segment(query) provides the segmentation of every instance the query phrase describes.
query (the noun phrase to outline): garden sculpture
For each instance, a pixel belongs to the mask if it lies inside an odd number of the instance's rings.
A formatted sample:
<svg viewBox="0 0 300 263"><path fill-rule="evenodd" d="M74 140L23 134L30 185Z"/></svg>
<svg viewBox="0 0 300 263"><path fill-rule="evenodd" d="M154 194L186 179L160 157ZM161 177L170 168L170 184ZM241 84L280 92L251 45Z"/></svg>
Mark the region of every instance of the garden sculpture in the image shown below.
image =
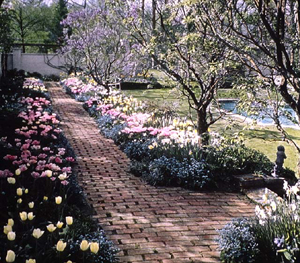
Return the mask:
<svg viewBox="0 0 300 263"><path fill-rule="evenodd" d="M277 179L280 174L283 168L284 159L286 159L287 158L285 154L285 150L284 146L278 146L277 149L277 158L276 158L274 170L273 175Z"/></svg>

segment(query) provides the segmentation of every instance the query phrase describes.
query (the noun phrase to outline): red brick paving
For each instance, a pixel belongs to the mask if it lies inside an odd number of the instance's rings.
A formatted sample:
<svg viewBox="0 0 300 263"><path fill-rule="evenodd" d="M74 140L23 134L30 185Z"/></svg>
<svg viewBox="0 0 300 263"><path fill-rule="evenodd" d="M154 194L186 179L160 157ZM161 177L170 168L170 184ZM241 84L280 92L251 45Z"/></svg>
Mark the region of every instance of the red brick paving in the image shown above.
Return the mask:
<svg viewBox="0 0 300 263"><path fill-rule="evenodd" d="M220 262L215 239L218 237L216 230L221 228L234 217L253 215L254 206L244 195L229 193L209 193L195 192L178 188L164 188L149 186L136 177L127 172L129 161L125 154L119 150L117 146L112 141L101 136L94 121L82 107L81 103L77 102L64 92L58 85L50 84L49 91L52 97L54 109L59 115L62 121L62 127L77 156L78 164L78 175L80 183L86 193L89 202L97 212L95 216L107 234L108 238L114 242L120 250L119 257L121 263L131 263L146 262L167 263Z"/></svg>

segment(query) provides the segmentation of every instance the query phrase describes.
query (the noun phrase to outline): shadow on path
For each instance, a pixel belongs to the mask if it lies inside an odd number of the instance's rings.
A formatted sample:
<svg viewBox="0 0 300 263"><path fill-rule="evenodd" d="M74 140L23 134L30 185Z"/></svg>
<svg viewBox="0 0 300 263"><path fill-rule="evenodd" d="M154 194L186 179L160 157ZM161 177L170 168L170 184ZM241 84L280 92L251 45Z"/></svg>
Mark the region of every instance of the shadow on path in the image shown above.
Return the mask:
<svg viewBox="0 0 300 263"><path fill-rule="evenodd" d="M216 230L221 228L234 217L249 216L254 215L254 205L244 196L240 194L224 193L204 193L191 191L179 188L166 188L154 187L146 184L138 178L127 172L129 163L128 159L111 140L105 138L100 134L95 122L82 107L80 103L68 96L58 84L50 83L48 87L55 109L62 121L62 128L77 156L79 182L85 191L89 202L97 212L95 216L107 234L109 239L114 241L120 250L119 257L121 263L155 262L164 263L220 262L216 239L218 235Z"/></svg>

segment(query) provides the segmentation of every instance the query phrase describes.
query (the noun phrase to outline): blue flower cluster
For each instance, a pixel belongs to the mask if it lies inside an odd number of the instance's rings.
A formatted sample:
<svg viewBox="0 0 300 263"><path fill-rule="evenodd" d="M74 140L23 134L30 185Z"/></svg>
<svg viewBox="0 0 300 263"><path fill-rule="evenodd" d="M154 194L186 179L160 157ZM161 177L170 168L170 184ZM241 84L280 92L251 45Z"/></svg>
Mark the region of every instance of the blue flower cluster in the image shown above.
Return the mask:
<svg viewBox="0 0 300 263"><path fill-rule="evenodd" d="M163 156L150 162L149 167L149 172L143 175L146 180L151 184L156 185L178 186L182 186L194 189L201 189L207 186L207 184L212 180L212 174L211 174L207 164L204 160L198 161L192 158L190 159L185 159L182 161L178 161L175 157L168 158L165 156Z"/></svg>
<svg viewBox="0 0 300 263"><path fill-rule="evenodd" d="M251 221L248 219L242 218L238 218L227 224L223 229L219 231L219 238L218 240L221 251L221 258L222 262L231 263L231 262L248 263L253 263L258 262L259 251Z"/></svg>

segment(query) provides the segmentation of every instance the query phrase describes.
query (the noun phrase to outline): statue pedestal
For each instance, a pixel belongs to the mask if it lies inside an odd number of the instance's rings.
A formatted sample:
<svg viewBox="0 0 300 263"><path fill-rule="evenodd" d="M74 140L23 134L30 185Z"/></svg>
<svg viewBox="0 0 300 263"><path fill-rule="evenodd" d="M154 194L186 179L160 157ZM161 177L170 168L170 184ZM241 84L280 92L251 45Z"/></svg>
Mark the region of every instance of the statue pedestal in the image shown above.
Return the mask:
<svg viewBox="0 0 300 263"><path fill-rule="evenodd" d="M262 176L254 174L247 174L243 175L237 175L233 176L237 182L239 186L241 191L252 189L267 188L275 192L280 195L284 194L283 193L283 186L284 178L275 178L271 176Z"/></svg>

